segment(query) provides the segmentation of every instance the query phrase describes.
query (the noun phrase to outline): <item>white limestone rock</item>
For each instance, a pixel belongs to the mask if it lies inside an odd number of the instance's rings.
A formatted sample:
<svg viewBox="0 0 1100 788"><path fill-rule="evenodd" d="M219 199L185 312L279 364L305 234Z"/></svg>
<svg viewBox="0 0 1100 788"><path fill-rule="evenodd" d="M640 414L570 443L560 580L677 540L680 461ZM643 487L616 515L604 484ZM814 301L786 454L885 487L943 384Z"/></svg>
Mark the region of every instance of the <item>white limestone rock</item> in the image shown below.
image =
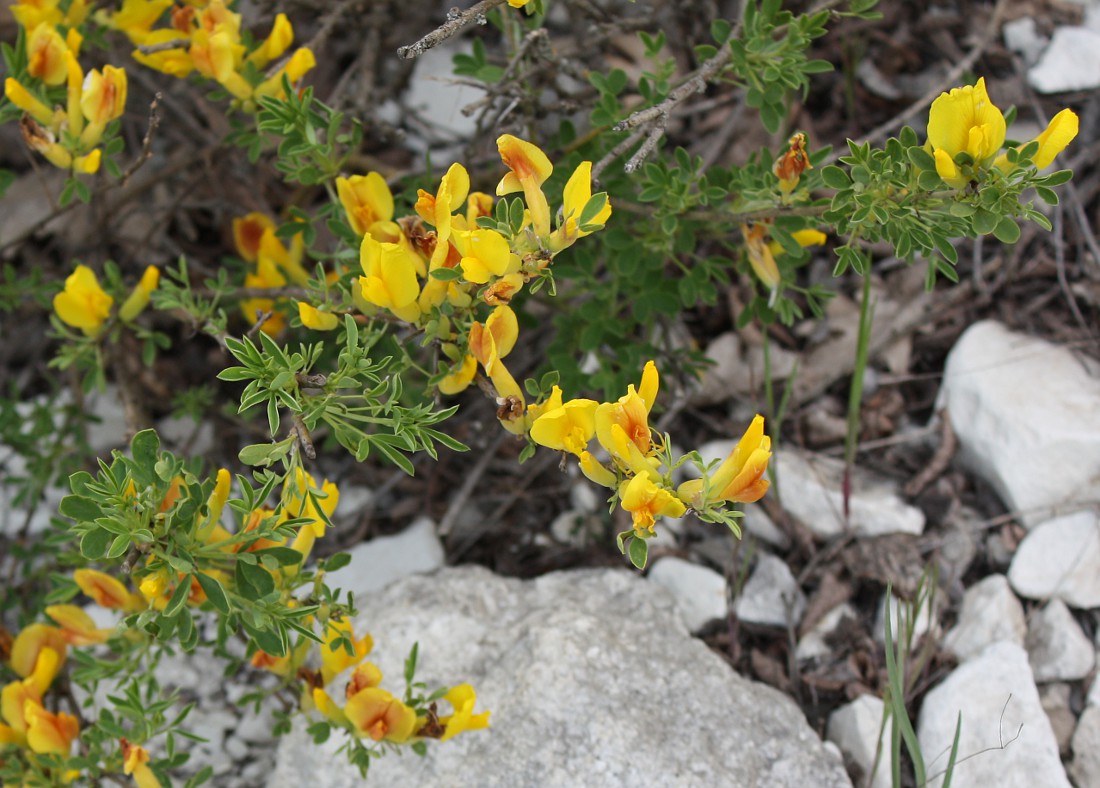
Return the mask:
<svg viewBox="0 0 1100 788"><path fill-rule="evenodd" d="M966 329L948 355L938 405L947 409L959 443L959 460L991 484L1009 508L1020 513L1026 526L1032 527L1048 517L1050 507L1100 498L1100 378L1089 371L1082 360L1068 349L1043 340L1012 332L996 321L981 321ZM1093 48L1100 58L1100 36Z"/></svg>
<svg viewBox="0 0 1100 788"><path fill-rule="evenodd" d="M834 632L845 617L858 621L859 613L850 603L845 602L829 610L808 632L799 639L796 648L796 658L801 661L830 656L832 649L825 639Z"/></svg>
<svg viewBox="0 0 1100 788"><path fill-rule="evenodd" d="M154 426L165 448L180 453L184 453L190 456L204 456L214 449L215 443L214 423L207 419L198 424L191 418L170 416L159 420Z"/></svg>
<svg viewBox="0 0 1100 788"><path fill-rule="evenodd" d="M444 565L444 550L435 531L435 523L429 517L420 517L399 534L377 538L358 544L349 550L352 560L347 566L326 575L326 583L332 588L340 588L353 593L358 597L375 592L402 578L413 574L433 572Z"/></svg>
<svg viewBox="0 0 1100 788"><path fill-rule="evenodd" d="M1071 746L1074 756L1069 768L1069 773L1076 785L1080 787L1100 785L1100 706L1093 705L1088 707L1082 712L1073 735Z"/></svg>
<svg viewBox="0 0 1100 788"><path fill-rule="evenodd" d="M89 421L87 429L87 441L92 452L101 456L107 456L112 449L121 449L128 446L129 438L124 406L117 386L109 383L104 390L88 397L86 403L89 415L96 417Z"/></svg>
<svg viewBox="0 0 1100 788"><path fill-rule="evenodd" d="M1023 646L1027 630L1027 626L1022 605L1012 590L1005 575L995 574L987 577L967 590L964 595L957 625L946 634L943 646L964 661L975 656L992 643L1004 640Z"/></svg>
<svg viewBox="0 0 1100 788"><path fill-rule="evenodd" d="M1085 27L1065 26L1055 29L1050 44L1027 74L1029 84L1038 92L1046 94L1082 90L1093 90L1100 86L1100 33Z"/></svg>
<svg viewBox="0 0 1100 788"><path fill-rule="evenodd" d="M1057 681L1072 681L1084 678L1091 672L1095 664L1096 655L1094 647L1064 603L1058 599L1054 599L1030 618L1026 642L1029 660L1036 682Z"/></svg>
<svg viewBox="0 0 1100 788"><path fill-rule="evenodd" d="M1014 590L1023 597L1034 599L1058 598L1071 606L1079 608L1091 608L1100 606L1100 520L1094 512L1082 511L1047 521L1031 529L1019 546L1009 568L1008 578Z"/></svg>
<svg viewBox="0 0 1100 788"><path fill-rule="evenodd" d="M803 522L814 535L824 540L844 532L842 487L844 462L830 457L809 455L789 449L777 449L772 459L777 476L781 502L786 510ZM920 509L907 504L897 495L897 485L892 481L868 470L857 467L853 469L849 507L851 528L859 536L876 536L895 533L921 534L925 525L925 516Z"/></svg>
<svg viewBox="0 0 1100 788"><path fill-rule="evenodd" d="M698 565L674 556L667 556L656 561L648 573L648 579L669 590L676 599L683 620L689 631L697 631L712 619L725 619L728 607L725 577L708 567Z"/></svg>
<svg viewBox="0 0 1100 788"><path fill-rule="evenodd" d="M432 743L425 758L389 755L371 762L372 785L474 786L481 788L536 788L560 786L655 788L678 786L755 785L783 788L851 786L842 766L810 728L800 710L781 692L743 678L685 630L669 592L625 569L553 573L530 581L498 577L479 567L459 567L428 577L407 577L371 599L355 629L372 632L376 646L372 655L386 678L384 684L401 688L402 661L413 643L419 642L418 678L432 687L470 681L478 693L477 708L492 711L490 729L466 733L444 744ZM265 783L272 788L308 785L343 788L363 785L357 773L336 750L343 739L337 732L323 746L314 745L300 723L281 743L276 768Z"/></svg>
<svg viewBox="0 0 1100 788"><path fill-rule="evenodd" d="M765 369L763 347L758 343L744 342L735 332L726 332L714 338L706 348L705 355L714 363L705 369L700 380L691 394L691 402L696 405L708 405L727 401L735 395L746 395L762 389L765 378ZM798 360L797 355L773 343L769 351L770 359L769 369L772 380L783 380L790 376Z"/></svg>
<svg viewBox="0 0 1100 788"><path fill-rule="evenodd" d="M1071 695L1072 689L1069 683L1061 682L1052 682L1038 685L1041 704L1047 716L1059 748L1060 756L1064 759L1070 755L1071 749L1071 740L1078 720L1071 709Z"/></svg>
<svg viewBox="0 0 1100 788"><path fill-rule="evenodd" d="M1036 62L1047 45L1047 39L1038 32L1034 18L1025 16L1004 23L1002 30L1004 42L1007 48L1020 54L1026 64L1030 65Z"/></svg>
<svg viewBox="0 0 1100 788"><path fill-rule="evenodd" d="M780 627L797 626L805 609L806 598L786 563L777 557L765 554L759 557L756 566L735 602L735 612L740 620L747 623Z"/></svg>
<svg viewBox="0 0 1100 788"><path fill-rule="evenodd" d="M918 724L918 738L928 759L944 754L932 766L944 767L954 737L958 718L961 713L961 730L957 760L952 784L962 786L997 786L1001 788L1069 788L1069 783L1059 757L1057 742L1041 704L1024 649L1010 642L999 641L961 665L925 696ZM928 780L930 788L942 786L941 776Z"/></svg>
<svg viewBox="0 0 1100 788"><path fill-rule="evenodd" d="M889 756L889 746L893 723L883 726L884 712L884 700L866 693L850 703L835 710L829 718L826 734L828 740L837 744L851 762L857 765L864 776L858 784L872 788L891 788L892 783ZM876 749L881 752L877 768L875 764ZM873 767L875 771L869 783L867 778Z"/></svg>

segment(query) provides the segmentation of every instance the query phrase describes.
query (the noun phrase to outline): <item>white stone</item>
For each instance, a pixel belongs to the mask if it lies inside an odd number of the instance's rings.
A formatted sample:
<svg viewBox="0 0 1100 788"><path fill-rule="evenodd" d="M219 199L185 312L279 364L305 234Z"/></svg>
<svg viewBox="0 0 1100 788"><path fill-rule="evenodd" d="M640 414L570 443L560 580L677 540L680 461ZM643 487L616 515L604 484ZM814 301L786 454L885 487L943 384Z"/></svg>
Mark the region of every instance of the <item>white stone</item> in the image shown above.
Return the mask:
<svg viewBox="0 0 1100 788"><path fill-rule="evenodd" d="M1055 681L1072 681L1084 678L1091 672L1095 664L1095 648L1064 603L1058 599L1054 599L1030 618L1026 642L1030 664L1036 682Z"/></svg>
<svg viewBox="0 0 1100 788"><path fill-rule="evenodd" d="M1004 640L1023 646L1027 628L1023 608L1004 575L996 574L987 577L967 590L962 601L958 622L946 635L943 646L964 661L976 655L992 643Z"/></svg>
<svg viewBox="0 0 1100 788"><path fill-rule="evenodd" d="M1029 65L1036 62L1047 45L1047 39L1038 33L1035 21L1032 17L1025 16L1004 23L1002 30L1005 46L1009 49L1018 53L1023 57L1025 64Z"/></svg>
<svg viewBox="0 0 1100 788"><path fill-rule="evenodd" d="M728 607L725 577L715 571L674 556L667 556L656 561L648 573L648 579L668 589L676 599L683 620L689 631L697 631L712 619L725 619Z"/></svg>
<svg viewBox="0 0 1100 788"><path fill-rule="evenodd" d="M213 421L205 420L198 424L191 418L170 416L157 421L154 426L165 447L174 451L183 452L190 456L204 456L210 453L215 445L215 434Z"/></svg>
<svg viewBox="0 0 1100 788"><path fill-rule="evenodd" d="M491 710L490 729L465 733L446 743L429 742L427 757L392 754L372 761L370 783L382 786L468 786L504 788L583 786L587 788L672 788L676 786L768 786L772 788L838 788L851 785L839 761L826 749L795 704L780 692L737 675L724 661L687 633L666 590L623 569L551 573L531 581L497 577L479 567L461 567L400 581L373 598L355 628L371 631L376 645L371 656L386 677L382 685L400 693L403 660L414 641L419 643L418 679L435 688L469 681L477 691L476 711ZM351 788L363 785L358 773L335 751L345 739L337 730L325 745L314 745L300 723L280 743L277 766L264 784L276 788L306 785Z"/></svg>
<svg viewBox="0 0 1100 788"><path fill-rule="evenodd" d="M374 493L369 487L359 484L340 484L338 505L333 517L344 522L358 522L363 511L372 507L374 499Z"/></svg>
<svg viewBox="0 0 1100 788"><path fill-rule="evenodd" d="M992 485L1009 508L1018 512L1029 528L1050 517L1050 508L1100 498L1100 378L1090 373L1079 357L1064 347L1011 331L996 321L981 321L967 329L952 348L946 362L938 406L946 408L959 443L959 460ZM1100 58L1100 36L1094 50Z"/></svg>
<svg viewBox="0 0 1100 788"><path fill-rule="evenodd" d="M797 626L806 607L806 598L786 563L774 555L761 554L756 566L735 602L735 611L739 619L747 623L778 627Z"/></svg>
<svg viewBox="0 0 1100 788"><path fill-rule="evenodd" d="M1072 689L1069 683L1061 682L1052 682L1038 685L1041 704L1047 716L1059 748L1060 755L1064 759L1071 753L1071 742L1077 720L1070 707Z"/></svg>
<svg viewBox="0 0 1100 788"><path fill-rule="evenodd" d="M828 740L836 743L852 762L859 766L864 776L858 785L873 788L890 788L892 784L889 748L892 725L884 725L884 704L882 699L865 693L850 703L835 710L829 717L826 735ZM868 782L867 777L874 767L873 778ZM875 763L876 750L879 754L877 767Z"/></svg>
<svg viewBox="0 0 1100 788"><path fill-rule="evenodd" d="M691 400L695 405L707 405L727 401L734 391L732 384L733 379L744 372L741 357L741 343L739 338L734 332L726 332L714 338L708 345L705 351L706 356L713 364L705 368L696 388L692 391Z"/></svg>
<svg viewBox="0 0 1100 788"><path fill-rule="evenodd" d="M127 446L130 437L123 404L117 386L109 383L104 390L88 397L86 401L89 415L94 416L98 420L89 420L87 428L87 438L89 446L93 453L105 456L110 450Z"/></svg>
<svg viewBox="0 0 1100 788"><path fill-rule="evenodd" d="M914 643L923 635L931 631L938 632L939 628L938 620L934 619L934 612L931 605L926 601L917 612L916 620L911 623L912 629L912 639ZM906 618L909 614L911 603L900 599L892 593L889 596L889 605L891 616L891 630L893 639L896 644L902 634L902 625L906 623ZM877 642L885 644L886 611L888 602L888 596L884 593L877 609L875 624L875 638Z"/></svg>
<svg viewBox="0 0 1100 788"><path fill-rule="evenodd" d="M1069 767L1069 774L1080 788L1100 785L1100 707L1094 705L1088 707L1082 712L1073 735L1071 747L1074 754L1073 760Z"/></svg>
<svg viewBox="0 0 1100 788"><path fill-rule="evenodd" d="M796 649L796 658L801 661L829 656L833 650L827 643L826 639L837 627L845 617L858 621L859 615L855 608L849 603L845 602L831 609L804 635L799 640Z"/></svg>
<svg viewBox="0 0 1100 788"><path fill-rule="evenodd" d="M585 543L584 530L584 520L585 516L581 513L572 509L568 509L556 516L549 526L550 533L559 543L580 546Z"/></svg>
<svg viewBox="0 0 1100 788"><path fill-rule="evenodd" d="M1069 605L1079 608L1091 608L1100 606L1100 521L1094 512L1082 511L1047 521L1033 528L1019 545L1008 572L1008 579L1017 593L1026 598L1037 599L1059 598Z"/></svg>
<svg viewBox="0 0 1100 788"><path fill-rule="evenodd" d="M960 714L961 726L958 754L952 786L996 786L1000 788L1069 788L1052 729L1041 704L1024 649L1008 641L1000 641L986 648L981 654L962 664L924 698L918 726L918 737L925 756L928 774L933 775L945 768ZM942 774L928 780L930 788L942 786Z"/></svg>
<svg viewBox="0 0 1100 788"><path fill-rule="evenodd" d="M578 479L570 486L570 502L573 508L583 513L592 514L607 508L605 504L606 496L602 496L596 492L593 484L584 479Z"/></svg>
<svg viewBox="0 0 1100 788"><path fill-rule="evenodd" d="M249 755L249 749L246 743L234 735L230 735L225 739L224 746L225 751L233 760L238 761L244 760Z"/></svg>
<svg viewBox="0 0 1100 788"><path fill-rule="evenodd" d="M435 525L429 517L420 517L399 534L378 538L356 545L348 551L353 559L348 565L326 576L326 584L333 588L340 588L353 593L358 597L377 591L408 575L433 572L444 565L444 550L435 531Z"/></svg>
<svg viewBox="0 0 1100 788"><path fill-rule="evenodd" d="M836 536L844 531L842 484L845 463L834 458L801 454L791 449L777 449L772 459L776 474L780 502L786 510L803 522L812 533L820 538ZM897 495L895 482L856 466L853 470L849 507L851 528L857 535L874 536L895 533L921 534L925 524L925 517L920 509L907 504Z"/></svg>
<svg viewBox="0 0 1100 788"><path fill-rule="evenodd" d="M749 534L772 546L785 550L790 544L790 539L772 520L761 506L757 504L743 504L744 517L739 521L744 532Z"/></svg>
<svg viewBox="0 0 1100 788"><path fill-rule="evenodd" d="M1090 90L1100 87L1100 33L1084 27L1063 26L1055 29L1051 42L1041 56L1038 63L1028 71L1028 82L1037 91L1044 94L1081 90Z"/></svg>

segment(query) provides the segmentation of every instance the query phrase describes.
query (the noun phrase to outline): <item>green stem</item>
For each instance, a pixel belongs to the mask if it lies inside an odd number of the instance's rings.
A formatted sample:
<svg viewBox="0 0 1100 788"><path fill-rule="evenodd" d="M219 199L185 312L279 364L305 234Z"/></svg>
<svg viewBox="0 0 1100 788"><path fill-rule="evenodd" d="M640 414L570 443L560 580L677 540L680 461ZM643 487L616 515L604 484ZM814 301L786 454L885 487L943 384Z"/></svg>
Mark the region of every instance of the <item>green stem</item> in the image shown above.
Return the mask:
<svg viewBox="0 0 1100 788"><path fill-rule="evenodd" d="M851 469L854 462L859 435L860 417L864 378L868 360L868 351L872 321L870 260L865 265L860 311L860 318L855 361L850 388L845 449L844 500L845 520L848 519L851 484Z"/></svg>

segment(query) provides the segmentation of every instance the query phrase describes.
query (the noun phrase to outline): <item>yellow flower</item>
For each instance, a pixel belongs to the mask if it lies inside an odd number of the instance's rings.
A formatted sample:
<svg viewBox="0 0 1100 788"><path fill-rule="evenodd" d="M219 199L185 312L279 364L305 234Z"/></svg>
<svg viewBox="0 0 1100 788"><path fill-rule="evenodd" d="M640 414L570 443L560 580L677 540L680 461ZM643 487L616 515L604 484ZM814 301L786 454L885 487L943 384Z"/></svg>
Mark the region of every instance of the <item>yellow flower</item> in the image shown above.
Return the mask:
<svg viewBox="0 0 1100 788"><path fill-rule="evenodd" d="M309 275L302 264L305 250L303 237L300 233L293 235L289 249L276 234L274 228L265 228L261 235L257 256L257 260L266 258L274 262L288 278L296 284L303 286L309 282Z"/></svg>
<svg viewBox="0 0 1100 788"><path fill-rule="evenodd" d="M72 743L79 733L79 723L75 717L64 712L52 713L46 710L37 700L27 700L23 711L27 722L27 743L31 750L40 755L49 753L67 755L70 751Z"/></svg>
<svg viewBox="0 0 1100 788"><path fill-rule="evenodd" d="M648 417L656 398L659 386L659 377L654 361L649 361L645 366L638 390L630 383L627 394L614 403L601 403L595 410L594 418L597 438L600 444L615 458L633 467L636 463L636 456L631 446L644 457L649 455L651 447L651 434L648 422Z"/></svg>
<svg viewBox="0 0 1100 788"><path fill-rule="evenodd" d="M249 298L241 301L240 306L245 318L254 322L258 315L271 313L261 326L261 330L271 336L277 335L285 328L286 322L285 316L275 308L275 301L270 298ZM278 271L274 260L266 256L258 256L256 272L247 274L244 283L245 288L274 289L285 287L287 283L285 277Z"/></svg>
<svg viewBox="0 0 1100 788"><path fill-rule="evenodd" d="M149 47L160 47L176 41L180 46L162 49L147 54L135 49L130 55L138 62L145 66L181 79L188 77L195 69L195 64L189 52L185 47L189 46L189 39L173 29L161 29L147 33L140 33L133 31L126 31L134 42Z"/></svg>
<svg viewBox="0 0 1100 788"><path fill-rule="evenodd" d="M454 709L453 713L439 718L439 723L445 726L445 731L440 737L440 741L445 741L465 731L483 729L489 727L489 720L490 712L484 711L474 716L473 712L476 702L476 694L471 685L464 683L450 689L443 697Z"/></svg>
<svg viewBox="0 0 1100 788"><path fill-rule="evenodd" d="M62 635L69 644L76 646L84 646L106 642L112 630L97 628L92 618L81 608L75 605L64 604L47 606L45 613L61 627Z"/></svg>
<svg viewBox="0 0 1100 788"><path fill-rule="evenodd" d="M770 290L775 290L781 282L780 275L772 250L767 241L767 225L760 223L754 223L750 225L741 224L740 228L745 241L747 254L751 267L763 284Z"/></svg>
<svg viewBox="0 0 1100 788"><path fill-rule="evenodd" d="M399 743L407 740L413 733L417 723L417 717L415 711L385 690L375 687L370 687L360 691L348 699L344 711L359 736L369 737L375 741L385 740Z"/></svg>
<svg viewBox="0 0 1100 788"><path fill-rule="evenodd" d="M114 298L103 291L94 272L84 265L78 265L73 273L66 280L64 289L53 298L54 311L64 323L72 327L81 329L86 335L94 337L100 332L110 313Z"/></svg>
<svg viewBox="0 0 1100 788"><path fill-rule="evenodd" d="M124 584L117 579L100 571L88 568L74 570L73 579L82 592L93 599L96 603L102 607L133 612L145 606L141 597L127 590Z"/></svg>
<svg viewBox="0 0 1100 788"><path fill-rule="evenodd" d="M553 166L542 150L533 144L506 133L497 139L497 146L503 162L510 170L497 185L496 191L497 197L523 190L535 235L541 238L550 235L550 212L548 202L540 186L552 175Z"/></svg>
<svg viewBox="0 0 1100 788"><path fill-rule="evenodd" d="M119 319L127 323L132 322L145 308L149 302L152 291L159 285L159 270L154 266L148 266L144 272L139 282L119 309Z"/></svg>
<svg viewBox="0 0 1100 788"><path fill-rule="evenodd" d="M771 454L771 440L764 433L764 417L757 415L730 454L710 476L708 482L702 479L690 480L680 484L676 495L696 509L701 509L715 502L724 501L748 503L760 500L768 490L769 482L764 477ZM703 490L709 486L709 494L703 499Z"/></svg>
<svg viewBox="0 0 1100 788"><path fill-rule="evenodd" d="M259 212L252 212L244 216L234 219L232 225L235 246L241 258L250 263L256 262L265 230L274 230L276 224L266 215Z"/></svg>
<svg viewBox="0 0 1100 788"><path fill-rule="evenodd" d="M344 618L339 620L331 619L326 624L324 642L321 647L322 675L323 682L326 686L339 674L349 667L359 664L373 649L373 639L368 633L356 641L350 620ZM343 638L352 643L353 653L349 653L343 645Z"/></svg>
<svg viewBox="0 0 1100 788"><path fill-rule="evenodd" d="M305 327L321 331L329 331L334 329L341 325L341 321L337 315L327 312L323 312L304 302L298 302L298 311L300 320Z"/></svg>
<svg viewBox="0 0 1100 788"><path fill-rule="evenodd" d="M89 72L84 79L81 96L81 107L84 117L92 124L103 126L122 115L124 111L128 88L125 70L108 65L101 72L95 69Z"/></svg>
<svg viewBox="0 0 1100 788"><path fill-rule="evenodd" d="M418 191L418 199L414 208L421 219L434 227L436 231L435 247L432 253L429 268L433 269L444 264L449 254L449 241L451 237L453 214L466 201L469 190L469 176L464 166L457 162L452 164L442 178L436 194L432 195L422 189Z"/></svg>
<svg viewBox="0 0 1100 788"><path fill-rule="evenodd" d="M1062 110L1053 117L1044 131L1030 142L1039 142L1039 149L1032 160L1037 169L1042 170L1051 164L1056 156L1063 151L1076 136L1079 130L1079 119L1073 111L1067 108ZM995 160L995 165L1004 171L1009 167L1006 154L1002 154Z"/></svg>
<svg viewBox="0 0 1100 788"><path fill-rule="evenodd" d="M518 272L521 264L518 256L512 253L507 238L492 229L476 229L457 233L454 239L457 247L463 255L460 262L464 277L467 281L477 284L487 284L492 277L500 277Z"/></svg>
<svg viewBox="0 0 1100 788"><path fill-rule="evenodd" d="M266 39L248 55L247 62L251 63L258 69L262 69L270 62L278 58L288 49L294 38L293 28L285 14L279 13L275 19L271 31Z"/></svg>
<svg viewBox="0 0 1100 788"><path fill-rule="evenodd" d="M535 443L559 451L564 451L580 456L586 449L588 443L596 432L595 414L598 404L592 399L574 399L563 403L561 389L555 385L552 391L550 402L555 404L550 408L543 411L534 421L531 427L530 434Z"/></svg>
<svg viewBox="0 0 1100 788"><path fill-rule="evenodd" d="M123 768L124 774L132 776L137 788L160 788L161 783L149 766L149 754L144 747L132 744L125 738L121 738L120 742L122 754L124 761Z"/></svg>
<svg viewBox="0 0 1100 788"><path fill-rule="evenodd" d="M443 395L454 395L466 389L472 381L476 373L477 365L477 360L474 356L466 354L458 366L438 383L437 388Z"/></svg>
<svg viewBox="0 0 1100 788"><path fill-rule="evenodd" d="M163 14L172 4L172 0L123 0L121 7L109 16L103 12L96 12L95 19L100 23L121 31L135 44L149 44L148 36L153 26Z"/></svg>
<svg viewBox="0 0 1100 788"><path fill-rule="evenodd" d="M378 172L369 172L364 176L355 174L349 178L337 177L336 182L338 196L351 228L360 236L368 234L372 225L378 222L387 222L393 219L394 203L392 194L383 177Z"/></svg>
<svg viewBox="0 0 1100 788"><path fill-rule="evenodd" d="M33 671L22 682L33 697L40 699L49 687L61 668L65 655L56 651L52 647L44 646L38 654Z"/></svg>
<svg viewBox="0 0 1100 788"><path fill-rule="evenodd" d="M469 351L482 366L497 392L499 406L497 416L503 427L514 434L522 434L526 431L525 402L521 388L502 361L514 346L518 338L518 322L514 313L507 305L497 306L484 324L476 321L471 327L468 342Z"/></svg>
<svg viewBox="0 0 1100 788"><path fill-rule="evenodd" d="M927 129L928 143L936 160L936 168L942 179L952 187L960 188L968 183L968 179L958 168L955 157L961 153L969 154L976 166L985 166L997 153L1005 141L1006 127L1003 113L990 101L983 77L973 86L963 86L942 94L931 104Z"/></svg>
<svg viewBox="0 0 1100 788"><path fill-rule="evenodd" d="M622 485L619 493L623 509L631 513L635 535L644 538L654 530L655 521L657 516L680 517L687 511L684 503L665 488L655 483L648 475L638 474Z"/></svg>
<svg viewBox="0 0 1100 788"><path fill-rule="evenodd" d="M316 66L316 60L314 54L310 49L303 47L295 51L284 67L280 68L257 87L254 92L254 97L267 96L278 98L285 98L282 83L284 74L291 84L295 85L302 79L304 75Z"/></svg>
<svg viewBox="0 0 1100 788"><path fill-rule="evenodd" d="M584 160L575 170L567 182L563 192L562 224L552 235L549 244L550 250L557 251L568 247L578 238L588 235L592 232L581 230L578 225L578 220L591 197L591 175L592 163ZM604 206L587 224L604 226L612 213L611 203L607 201Z"/></svg>
<svg viewBox="0 0 1100 788"><path fill-rule="evenodd" d="M57 113L28 91L23 85L13 78L9 77L5 79L5 96L17 107L21 109L39 123L50 126L64 117L62 113Z"/></svg>
<svg viewBox="0 0 1100 788"><path fill-rule="evenodd" d="M65 41L53 26L43 23L34 28L27 37L26 46L28 63L27 72L33 77L42 81L48 85L59 85L66 81L67 73L65 54L68 48Z"/></svg>
<svg viewBox="0 0 1100 788"><path fill-rule="evenodd" d="M473 228L477 227L477 218L491 216L493 209L493 196L482 192L473 192L469 194L467 201L466 221L468 227Z"/></svg>
<svg viewBox="0 0 1100 788"><path fill-rule="evenodd" d="M412 254L401 245L392 243L380 243L367 234L363 239L360 250L361 267L366 275L359 278L363 298L370 303L389 310L400 319L409 323L416 323L422 314L417 302L420 291L416 270L417 266Z"/></svg>
<svg viewBox="0 0 1100 788"><path fill-rule="evenodd" d="M583 474L591 481L599 485L610 488L615 488L618 483L618 477L595 459L595 458L589 451L582 451L579 455L579 465Z"/></svg>

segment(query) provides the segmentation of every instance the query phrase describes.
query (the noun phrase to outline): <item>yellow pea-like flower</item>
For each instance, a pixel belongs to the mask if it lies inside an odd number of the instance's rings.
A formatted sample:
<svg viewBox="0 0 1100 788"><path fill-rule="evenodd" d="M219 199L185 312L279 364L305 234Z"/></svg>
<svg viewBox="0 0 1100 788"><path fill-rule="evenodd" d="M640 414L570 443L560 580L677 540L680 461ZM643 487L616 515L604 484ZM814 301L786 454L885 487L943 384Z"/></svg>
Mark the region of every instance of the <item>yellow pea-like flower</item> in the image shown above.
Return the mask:
<svg viewBox="0 0 1100 788"><path fill-rule="evenodd" d="M98 335L107 319L114 299L102 289L94 272L84 265L78 265L73 273L66 280L64 290L53 298L54 309L59 318L68 325L80 329L87 335L93 337Z"/></svg>

